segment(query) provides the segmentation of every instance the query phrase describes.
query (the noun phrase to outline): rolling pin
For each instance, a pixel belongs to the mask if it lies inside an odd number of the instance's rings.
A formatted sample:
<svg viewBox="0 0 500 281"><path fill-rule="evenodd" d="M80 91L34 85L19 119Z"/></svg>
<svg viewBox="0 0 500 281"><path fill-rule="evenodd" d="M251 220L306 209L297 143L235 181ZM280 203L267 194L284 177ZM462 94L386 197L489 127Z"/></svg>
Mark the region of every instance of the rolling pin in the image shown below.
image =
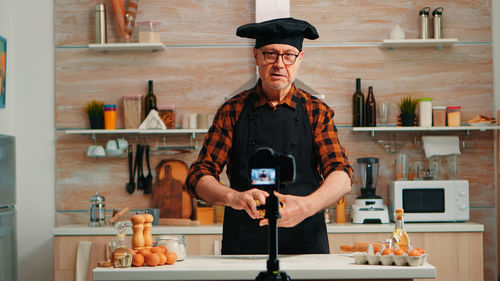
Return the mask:
<svg viewBox="0 0 500 281"><path fill-rule="evenodd" d="M112 216L114 217L109 218L108 221L109 223L113 224L117 221L120 216L122 216L130 210L129 206L124 208L120 209L121 210L117 212Z"/></svg>

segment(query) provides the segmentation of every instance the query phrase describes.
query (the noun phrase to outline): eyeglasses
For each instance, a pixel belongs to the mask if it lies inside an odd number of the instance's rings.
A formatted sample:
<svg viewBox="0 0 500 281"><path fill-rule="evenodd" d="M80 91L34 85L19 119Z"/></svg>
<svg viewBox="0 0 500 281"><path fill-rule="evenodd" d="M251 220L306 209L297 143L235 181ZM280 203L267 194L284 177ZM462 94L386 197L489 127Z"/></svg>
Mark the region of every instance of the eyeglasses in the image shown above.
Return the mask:
<svg viewBox="0 0 500 281"><path fill-rule="evenodd" d="M284 64L289 66L294 64L299 54L287 53L281 54L277 52L266 52L259 49L259 51L263 54L264 58L264 59L268 64L272 64L276 63L280 55L281 57L282 55L283 62Z"/></svg>

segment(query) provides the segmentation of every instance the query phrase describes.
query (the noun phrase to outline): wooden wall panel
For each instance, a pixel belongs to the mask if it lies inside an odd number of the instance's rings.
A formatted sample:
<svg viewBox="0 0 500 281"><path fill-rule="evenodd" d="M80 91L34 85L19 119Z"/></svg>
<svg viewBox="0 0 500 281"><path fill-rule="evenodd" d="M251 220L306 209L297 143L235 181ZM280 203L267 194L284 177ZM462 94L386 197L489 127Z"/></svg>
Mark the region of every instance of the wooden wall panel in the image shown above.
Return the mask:
<svg viewBox="0 0 500 281"><path fill-rule="evenodd" d="M360 76L363 91L366 98L368 85L373 86L375 98L378 103L387 102L398 104L402 96L425 97L433 97L433 105L462 105L462 120L466 121L479 114L491 116L493 99L493 83L491 46L456 46L439 50L432 48L405 48L390 50L373 47L306 47L304 58L297 78L327 97L324 99L336 112L336 124L352 125L352 95L355 89L355 78ZM399 112L394 105L389 122L394 123Z"/></svg>
<svg viewBox="0 0 500 281"><path fill-rule="evenodd" d="M89 127L86 115L81 109L84 105L94 99L101 100L107 103L117 104L117 128L123 128L122 98L127 95L140 94L144 96L147 92L147 81L153 79L158 106L175 105L179 117L185 112L214 113L219 105L224 102L224 97L255 76L255 69L252 64L251 48L169 48L163 52L152 53L146 52L115 52L105 53L92 51L88 49L56 49L56 128L85 128Z"/></svg>
<svg viewBox="0 0 500 281"><path fill-rule="evenodd" d="M432 9L440 6L444 7L443 16L443 38L457 38L461 41L491 41L491 0L465 1L444 0L439 2L433 1L407 0L400 1L382 0L384 1L370 0L340 1L310 0L290 0L291 16L309 21L317 27L320 37L317 41L305 41L312 44L321 43L362 42L377 41L389 39L391 31L398 23L405 32L407 38L418 38L419 27L418 20L418 13L421 8L430 5Z"/></svg>
<svg viewBox="0 0 500 281"><path fill-rule="evenodd" d="M250 40L236 37L235 32L237 26L254 21L255 17L255 5L253 1L205 0L201 1L195 0L140 0L136 21L149 20L157 20L161 22L160 29L162 42L167 45L216 44L249 44ZM97 0L55 0L54 10L55 46L74 45L85 45L95 42L95 34L94 11ZM108 43L120 42L119 34L109 1L105 1L107 12ZM132 40L137 42L137 36L135 31Z"/></svg>

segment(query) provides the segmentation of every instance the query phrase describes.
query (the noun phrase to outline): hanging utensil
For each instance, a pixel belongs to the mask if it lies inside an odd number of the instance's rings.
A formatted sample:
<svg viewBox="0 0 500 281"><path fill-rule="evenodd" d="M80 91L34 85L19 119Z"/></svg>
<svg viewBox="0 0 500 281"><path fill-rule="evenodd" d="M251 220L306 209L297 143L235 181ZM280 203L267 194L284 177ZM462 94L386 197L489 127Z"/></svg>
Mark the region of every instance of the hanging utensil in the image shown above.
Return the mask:
<svg viewBox="0 0 500 281"><path fill-rule="evenodd" d="M149 156L150 147L149 144L146 144L145 147L146 158L146 162L148 170L148 174L145 179L144 193L146 194L150 194L152 191L152 187L153 177L151 173L150 163Z"/></svg>
<svg viewBox="0 0 500 281"><path fill-rule="evenodd" d="M134 146L130 145L128 147L128 156L129 176L129 181L126 185L126 191L130 194L134 192L135 188L135 184L134 180L135 176L135 171L133 168L133 147Z"/></svg>
<svg viewBox="0 0 500 281"><path fill-rule="evenodd" d="M138 168L138 189L143 190L144 192L146 185L146 177L144 176L143 169L143 158L145 147L145 145L140 145L139 163Z"/></svg>
<svg viewBox="0 0 500 281"><path fill-rule="evenodd" d="M135 162L134 169L137 173L137 190L143 190L144 188L143 182L141 180L141 172L142 168L141 164L142 160L142 146L141 144L137 144L136 147L136 157Z"/></svg>

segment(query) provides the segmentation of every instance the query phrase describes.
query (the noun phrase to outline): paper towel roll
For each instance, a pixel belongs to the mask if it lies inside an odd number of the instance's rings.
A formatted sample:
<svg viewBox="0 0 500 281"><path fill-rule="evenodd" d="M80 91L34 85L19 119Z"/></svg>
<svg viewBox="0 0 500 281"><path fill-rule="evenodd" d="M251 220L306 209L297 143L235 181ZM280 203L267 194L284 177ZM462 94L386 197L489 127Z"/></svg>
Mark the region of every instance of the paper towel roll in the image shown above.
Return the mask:
<svg viewBox="0 0 500 281"><path fill-rule="evenodd" d="M459 141L459 136L422 136L422 139L426 158L429 158L433 156L460 154Z"/></svg>

